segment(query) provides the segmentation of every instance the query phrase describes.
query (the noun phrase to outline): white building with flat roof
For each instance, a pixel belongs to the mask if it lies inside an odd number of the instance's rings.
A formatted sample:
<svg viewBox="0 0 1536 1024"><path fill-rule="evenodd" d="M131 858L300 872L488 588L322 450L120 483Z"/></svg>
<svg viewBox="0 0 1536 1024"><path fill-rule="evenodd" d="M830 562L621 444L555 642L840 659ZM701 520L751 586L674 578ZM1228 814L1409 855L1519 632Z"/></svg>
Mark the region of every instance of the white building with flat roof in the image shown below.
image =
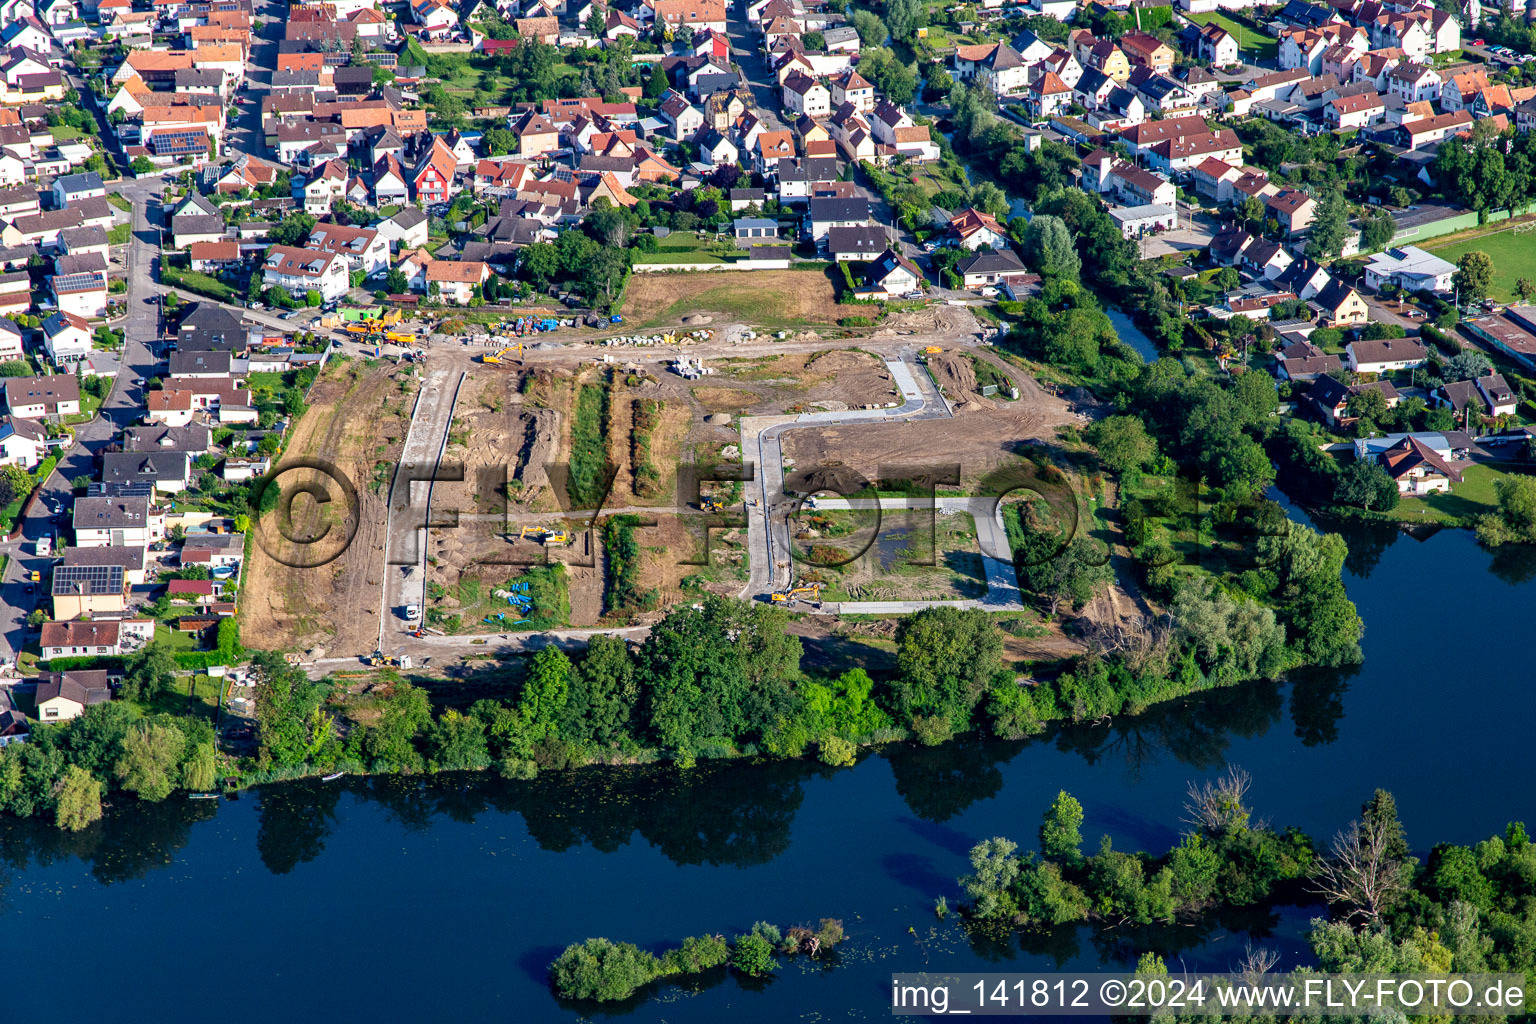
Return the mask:
<svg viewBox="0 0 1536 1024"><path fill-rule="evenodd" d="M1452 285L1452 278L1457 266L1414 245L1390 249L1370 257L1365 268L1365 282L1368 287L1378 290L1388 284L1410 291L1450 292Z"/></svg>

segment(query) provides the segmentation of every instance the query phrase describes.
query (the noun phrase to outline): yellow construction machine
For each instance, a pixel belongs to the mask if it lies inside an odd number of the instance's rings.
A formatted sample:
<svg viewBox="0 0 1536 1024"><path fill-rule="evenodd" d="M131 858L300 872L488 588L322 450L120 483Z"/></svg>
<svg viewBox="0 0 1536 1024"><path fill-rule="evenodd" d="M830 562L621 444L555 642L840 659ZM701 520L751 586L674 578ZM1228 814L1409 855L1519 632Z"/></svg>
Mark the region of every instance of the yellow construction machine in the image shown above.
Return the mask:
<svg viewBox="0 0 1536 1024"><path fill-rule="evenodd" d="M794 603L803 598L812 601L819 601L820 583L810 583L793 587L787 590L774 592L771 596L771 603Z"/></svg>

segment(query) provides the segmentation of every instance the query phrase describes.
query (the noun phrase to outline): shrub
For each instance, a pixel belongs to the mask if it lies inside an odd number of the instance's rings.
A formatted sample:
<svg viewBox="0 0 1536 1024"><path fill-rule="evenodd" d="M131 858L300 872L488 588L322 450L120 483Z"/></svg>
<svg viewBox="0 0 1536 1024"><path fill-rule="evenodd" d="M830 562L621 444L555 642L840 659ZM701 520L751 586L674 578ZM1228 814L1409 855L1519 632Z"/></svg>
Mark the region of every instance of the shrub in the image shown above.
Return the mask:
<svg viewBox="0 0 1536 1024"><path fill-rule="evenodd" d="M629 943L613 943L603 938L591 938L582 943L568 946L551 967L551 980L557 992L565 998L579 1000L610 1001L628 998L638 989L656 978L661 972L661 964L654 956Z"/></svg>

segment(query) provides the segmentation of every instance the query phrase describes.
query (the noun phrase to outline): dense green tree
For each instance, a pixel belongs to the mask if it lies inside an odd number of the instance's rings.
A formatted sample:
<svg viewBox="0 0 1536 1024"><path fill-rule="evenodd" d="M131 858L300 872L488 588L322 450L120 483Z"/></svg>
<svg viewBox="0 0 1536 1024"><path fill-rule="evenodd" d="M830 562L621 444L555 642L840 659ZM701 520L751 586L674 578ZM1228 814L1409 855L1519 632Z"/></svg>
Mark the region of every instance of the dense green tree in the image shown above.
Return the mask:
<svg viewBox="0 0 1536 1024"><path fill-rule="evenodd" d="M1480 351L1468 348L1461 351L1446 361L1443 367L1443 378L1448 382L1472 380L1486 375L1492 372L1492 364L1488 357Z"/></svg>
<svg viewBox="0 0 1536 1024"><path fill-rule="evenodd" d="M147 801L158 802L168 797L180 780L180 768L186 747L186 738L177 726L146 722L129 729L123 740L123 751L115 769L121 787Z"/></svg>
<svg viewBox="0 0 1536 1024"><path fill-rule="evenodd" d="M993 620L982 610L934 606L902 619L896 633L898 678L892 683L892 711L901 722L910 723L919 715L943 718L956 732L968 728L973 710L1001 665L1002 639Z"/></svg>
<svg viewBox="0 0 1536 1024"><path fill-rule="evenodd" d="M1362 459L1352 463L1340 473L1334 499L1340 504L1357 506L1367 511L1389 511L1398 504L1399 494L1396 483L1377 462Z"/></svg>
<svg viewBox="0 0 1536 1024"><path fill-rule="evenodd" d="M614 943L602 938L593 938L567 947L551 967L552 982L559 994L568 999L600 1001L625 1000L638 989L656 978L661 966L654 956L629 943Z"/></svg>
<svg viewBox="0 0 1536 1024"><path fill-rule="evenodd" d="M1485 544L1494 547L1507 543L1536 544L1536 478L1525 476L1506 476L1494 482L1497 510L1480 518L1477 530L1478 539Z"/></svg>
<svg viewBox="0 0 1536 1024"><path fill-rule="evenodd" d="M1339 257L1350 229L1348 204L1341 189L1326 188L1316 199L1314 217L1308 231L1307 254L1316 259L1328 260Z"/></svg>
<svg viewBox="0 0 1536 1024"><path fill-rule="evenodd" d="M1362 222L1361 233L1361 252L1366 253L1376 252L1385 249L1396 235L1396 221L1388 211L1374 209L1367 213Z"/></svg>
<svg viewBox="0 0 1536 1024"><path fill-rule="evenodd" d="M435 771L462 770L475 770L487 767L490 763L485 726L478 718L449 708L426 729L426 741L429 754L429 766Z"/></svg>
<svg viewBox="0 0 1536 1024"><path fill-rule="evenodd" d="M262 651L254 654L251 664L252 674L256 687L256 713L262 757L280 766L295 766L305 764L334 740L333 719L321 710L319 691L302 670L287 664L278 653Z"/></svg>
<svg viewBox="0 0 1536 1024"><path fill-rule="evenodd" d="M131 654L125 659L120 693L127 700L149 701L172 686L175 678L176 662L168 647L160 643L152 643Z"/></svg>
<svg viewBox="0 0 1536 1024"><path fill-rule="evenodd" d="M1059 277L1075 280L1082 268L1072 236L1061 218L1048 215L1038 215L1031 219L1024 233L1023 246L1024 259L1031 269L1045 277Z"/></svg>
<svg viewBox="0 0 1536 1024"><path fill-rule="evenodd" d="M1494 265L1490 256L1484 252L1473 250L1462 255L1458 261L1456 271L1453 275L1453 284L1461 301L1474 301L1486 297L1491 289L1494 270Z"/></svg>
<svg viewBox="0 0 1536 1024"><path fill-rule="evenodd" d="M1113 472L1120 473L1143 468L1158 456L1156 440L1149 435L1140 416L1116 415L1097 420L1085 433L1085 437L1097 450L1101 462Z"/></svg>
<svg viewBox="0 0 1536 1024"><path fill-rule="evenodd" d="M364 741L364 750L376 770L411 772L420 771L425 763L416 745L417 738L431 723L431 704L427 690L400 681L378 701L378 718L368 729Z"/></svg>
<svg viewBox="0 0 1536 1024"><path fill-rule="evenodd" d="M971 874L961 879L961 885L972 902L977 916L986 919L1009 919L1018 911L1018 901L1013 889L1020 873L1021 863L1017 855L1017 844L1005 838L994 837L977 844L970 852Z"/></svg>
<svg viewBox="0 0 1536 1024"><path fill-rule="evenodd" d="M903 62L892 49L881 46L874 46L862 50L857 66L858 72L892 102L902 106L911 102L916 96L919 80L915 66Z"/></svg>
<svg viewBox="0 0 1536 1024"><path fill-rule="evenodd" d="M884 7L886 23L892 39L899 43L912 44L916 38L918 28L927 23L927 10L921 0L886 0Z"/></svg>
<svg viewBox="0 0 1536 1024"><path fill-rule="evenodd" d="M1080 849L1082 841L1081 826L1084 819L1084 812L1080 802L1063 790L1059 792L1046 812L1039 830L1040 853L1048 859L1073 863L1080 857Z"/></svg>
<svg viewBox="0 0 1536 1024"><path fill-rule="evenodd" d="M592 638L575 672L571 674L564 722L561 727L562 734L579 743L611 746L629 735L639 695L633 662L629 656L626 643L619 637L600 635Z"/></svg>
<svg viewBox="0 0 1536 1024"><path fill-rule="evenodd" d="M773 944L767 937L757 934L749 934L738 937L730 958L730 964L733 969L750 977L760 977L772 973L775 965Z"/></svg>
<svg viewBox="0 0 1536 1024"><path fill-rule="evenodd" d="M862 50L866 50L881 46L886 42L887 29L885 24L876 13L864 8L856 8L850 16L850 22L859 36Z"/></svg>
<svg viewBox="0 0 1536 1024"><path fill-rule="evenodd" d="M316 217L301 211L294 211L285 215L283 219L269 230L268 239L273 245L294 246L300 245L306 240L316 224Z"/></svg>
<svg viewBox="0 0 1536 1024"><path fill-rule="evenodd" d="M539 650L531 660L528 676L519 695L518 710L523 719L526 734L533 743L558 736L560 723L566 718L573 666L567 656L557 647L550 645Z"/></svg>
<svg viewBox="0 0 1536 1024"><path fill-rule="evenodd" d="M69 765L63 772L58 785L55 800L55 823L57 827L69 831L80 831L102 817L101 793L102 784L83 768L77 765Z"/></svg>

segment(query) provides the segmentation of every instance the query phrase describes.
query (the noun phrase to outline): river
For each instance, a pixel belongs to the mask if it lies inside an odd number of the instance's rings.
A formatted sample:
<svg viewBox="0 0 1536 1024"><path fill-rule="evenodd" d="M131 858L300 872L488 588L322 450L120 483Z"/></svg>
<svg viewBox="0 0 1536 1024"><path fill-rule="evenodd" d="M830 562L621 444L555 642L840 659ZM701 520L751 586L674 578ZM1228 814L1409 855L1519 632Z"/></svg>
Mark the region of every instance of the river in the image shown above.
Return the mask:
<svg viewBox="0 0 1536 1024"><path fill-rule="evenodd" d="M1141 717L1018 743L971 740L932 750L905 747L865 757L850 770L793 762L573 772L519 784L485 776L272 785L231 802L192 801L114 808L102 824L77 837L13 819L0 826L0 950L16 972L6 998L9 1019L266 1021L271 1019L568 1021L578 1016L549 994L543 969L566 943L599 934L655 948L691 933L746 930L756 918L787 924L840 916L850 934L834 970L793 962L763 984L712 976L699 992L667 987L600 1015L649 1022L884 1020L889 973L899 970L1026 969L1125 963L1141 948L1159 948L1191 967L1227 968L1251 938L1280 950L1286 966L1304 958L1308 907L1238 913L1204 925L1100 936L1078 928L1034 940L972 947L956 924L933 917L934 896L955 898L971 844L999 833L1031 846L1041 810L1064 787L1083 801L1088 845L1107 832L1122 847L1164 848L1176 839L1185 785L1232 762L1252 771L1257 814L1326 836L1349 820L1376 785L1395 792L1410 841L1421 853L1438 840L1477 841L1529 812L1536 780L1527 763L1532 680L1525 631L1536 617L1536 553L1488 554L1464 531L1413 538L1389 530L1351 528L1346 583L1366 622L1364 666L1347 673L1306 672L1287 684L1258 683L1159 708ZM43 983L61 961L76 963L76 983Z"/></svg>

